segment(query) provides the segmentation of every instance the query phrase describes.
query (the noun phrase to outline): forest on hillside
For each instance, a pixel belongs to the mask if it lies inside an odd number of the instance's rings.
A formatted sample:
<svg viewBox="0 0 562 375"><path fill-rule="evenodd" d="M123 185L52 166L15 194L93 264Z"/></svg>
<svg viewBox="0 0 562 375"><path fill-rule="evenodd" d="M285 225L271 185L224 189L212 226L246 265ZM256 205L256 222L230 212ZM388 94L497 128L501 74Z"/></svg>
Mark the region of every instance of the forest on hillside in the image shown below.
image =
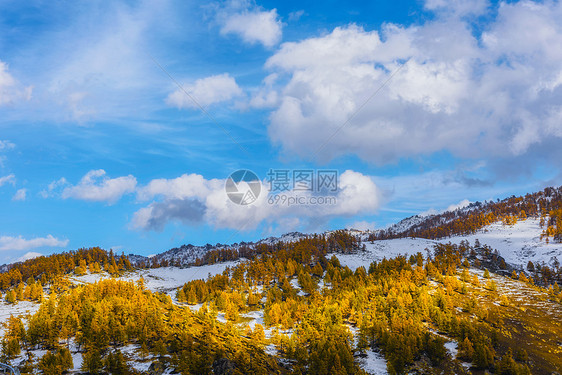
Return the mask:
<svg viewBox="0 0 562 375"><path fill-rule="evenodd" d="M428 216L419 222L405 230L397 230L393 227L370 234L369 240L378 240L409 237L417 237L431 239L438 239L457 235L461 236L471 234L488 225L500 221L507 225L513 225L519 220L523 220L529 217L540 218L541 227L544 229L540 240L562 242L562 187L548 187L542 191L518 197L513 196L503 200L473 203L466 208Z"/></svg>
<svg viewBox="0 0 562 375"><path fill-rule="evenodd" d="M12 316L5 323L0 362L18 363L22 373L62 374L74 367L73 358L80 353L82 373L138 374L130 361L148 361L151 373L174 372L184 374L365 374L360 362L375 350L385 357L387 373L452 374L484 373L505 374L549 374L562 371L561 325L562 295L556 280L546 288L535 284L534 278L543 279L544 267L503 277L489 272L487 267L502 268L501 260L491 248L466 243L438 245L428 253L387 259L353 270L340 264L336 254L362 252L362 242L344 230L291 242L242 249L243 253L213 252L202 262L218 262L235 258L241 260L220 274L189 282L178 289L173 297L147 290L142 279L136 283L120 280L119 276L135 271L127 258L95 248L25 262L12 268L2 276L9 280L19 271L22 281L6 283L5 296L17 294L11 303L28 300L40 301L40 308L30 316ZM72 274L104 272L114 277L93 283L79 284L72 282ZM262 323L248 324L252 311L263 315ZM446 347L455 343L454 354ZM524 289L524 303L518 295Z"/></svg>

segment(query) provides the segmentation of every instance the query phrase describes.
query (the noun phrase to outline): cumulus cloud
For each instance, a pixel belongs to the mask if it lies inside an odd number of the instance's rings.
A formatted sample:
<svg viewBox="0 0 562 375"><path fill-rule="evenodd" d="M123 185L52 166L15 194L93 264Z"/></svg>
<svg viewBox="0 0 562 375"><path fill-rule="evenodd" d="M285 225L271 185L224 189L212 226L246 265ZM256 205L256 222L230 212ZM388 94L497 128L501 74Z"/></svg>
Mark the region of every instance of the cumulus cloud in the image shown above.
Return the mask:
<svg viewBox="0 0 562 375"><path fill-rule="evenodd" d="M245 2L236 3L232 1L227 8L219 11L217 17L221 25L220 34L236 34L245 42L251 44L260 43L266 47L272 47L278 44L282 37L282 29L283 25L279 18L276 9L266 10Z"/></svg>
<svg viewBox="0 0 562 375"><path fill-rule="evenodd" d="M0 251L19 251L32 249L44 247L64 247L68 245L69 240L65 239L63 240L56 238L49 234L45 237L38 237L30 239L26 239L21 236L14 237L10 236L0 236Z"/></svg>
<svg viewBox="0 0 562 375"><path fill-rule="evenodd" d="M107 177L105 171L101 169L99 170L91 170L80 180L78 184L65 187L61 196L65 199L70 198L91 201L102 201L112 205L125 194L134 192L137 184L136 178L131 175L114 178ZM61 182L67 182L59 180L53 184L53 189L60 185Z"/></svg>
<svg viewBox="0 0 562 375"><path fill-rule="evenodd" d="M139 200L148 200L157 197L163 197L167 199L181 199L190 198L203 199L210 194L213 188L217 188L221 184L220 180L206 180L202 175L194 174L185 174L174 179L155 179L150 181L146 186L140 187L137 192L137 196Z"/></svg>
<svg viewBox="0 0 562 375"><path fill-rule="evenodd" d="M130 227L137 228L160 231L170 222L175 221L179 221L187 225L196 224L200 224L204 218L205 208L204 204L199 200L187 198L189 199L179 199L167 200L163 202L153 202L147 207L142 208L135 213Z"/></svg>
<svg viewBox="0 0 562 375"><path fill-rule="evenodd" d="M11 184L15 186L15 181L16 181L14 173L6 176L0 177L0 187L6 184Z"/></svg>
<svg viewBox="0 0 562 375"><path fill-rule="evenodd" d="M13 201L25 201L26 199L27 193L27 189L23 188L19 189L18 189L15 194L12 198Z"/></svg>
<svg viewBox="0 0 562 375"><path fill-rule="evenodd" d="M388 23L377 31L368 31L354 24L336 28L324 35L284 44L266 61L266 68L279 75L286 84L277 90L277 104L270 117L269 134L271 139L287 153L310 159L328 160L346 154L355 154L367 161L380 164L445 150L459 157L481 158L514 157L525 153L549 139L562 137L562 51L562 27L558 21L562 15L562 2L537 3L526 1L497 4L497 14L480 34L474 32L473 18L464 16L482 14L490 5L484 1L467 2L434 0L426 2L426 8L435 12L435 17L421 25L403 26ZM548 157L550 150L536 147L532 150ZM337 132L337 136L325 143L329 136Z"/></svg>
<svg viewBox="0 0 562 375"><path fill-rule="evenodd" d="M32 87L23 87L8 71L8 65L4 62L0 61L0 106L14 103L15 101L24 100L30 100L32 93Z"/></svg>
<svg viewBox="0 0 562 375"><path fill-rule="evenodd" d="M357 172L348 170L341 174L337 191L328 196L320 196L310 191L301 191L291 190L283 193L283 200L273 201L265 188L265 182L261 193L253 204L244 206L235 204L230 201L225 191L225 180L207 180L198 175L185 175L175 179L165 179L153 180L146 186L138 189L139 200L159 199L135 212L131 225L132 229L153 230L161 230L167 223L176 221L189 224L206 223L216 228L229 228L241 230L252 230L263 224L271 228L275 227L281 230L293 229L294 225L316 225L337 216L350 216L362 213L372 213L379 208L381 198L379 190L370 177Z"/></svg>
<svg viewBox="0 0 562 375"><path fill-rule="evenodd" d="M279 100L279 95L277 91L274 86L278 78L278 74L274 73L269 75L262 81L262 85L252 96L249 103L249 107L258 108L273 108L278 104Z"/></svg>
<svg viewBox="0 0 562 375"><path fill-rule="evenodd" d="M216 75L196 80L193 84L183 86L186 92L193 97L198 104L204 107L214 104L228 101L243 94L242 90L237 84L234 78L226 73L220 75ZM182 90L178 88L167 97L166 101L168 105L180 108L198 108L198 105Z"/></svg>

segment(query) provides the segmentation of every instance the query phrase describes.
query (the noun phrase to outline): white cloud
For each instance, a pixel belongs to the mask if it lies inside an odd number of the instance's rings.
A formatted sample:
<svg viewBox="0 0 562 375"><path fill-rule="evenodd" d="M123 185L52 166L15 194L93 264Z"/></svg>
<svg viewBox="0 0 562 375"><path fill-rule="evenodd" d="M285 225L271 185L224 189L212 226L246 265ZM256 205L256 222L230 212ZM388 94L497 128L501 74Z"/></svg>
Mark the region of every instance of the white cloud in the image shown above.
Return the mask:
<svg viewBox="0 0 562 375"><path fill-rule="evenodd" d="M0 106L13 103L20 100L30 100L32 92L32 87L22 87L20 83L8 72L8 65L4 62L0 61Z"/></svg>
<svg viewBox="0 0 562 375"><path fill-rule="evenodd" d="M7 140L0 140L0 151L3 151L10 150L14 148L15 148L15 144Z"/></svg>
<svg viewBox="0 0 562 375"><path fill-rule="evenodd" d="M466 207L470 204L473 203L468 200L464 199L458 203L449 205L448 207L444 209L438 210L434 208L430 208L418 214L421 216L424 216L435 215L443 213L449 211L453 211Z"/></svg>
<svg viewBox="0 0 562 375"><path fill-rule="evenodd" d="M40 196L44 198L48 198L54 196L60 188L64 187L64 186L68 185L68 182L64 177L52 182L48 185L47 189L43 190L39 193Z"/></svg>
<svg viewBox="0 0 562 375"><path fill-rule="evenodd" d="M426 0L424 5L426 9L434 11L447 13L460 16L473 15L479 15L484 13L490 5L487 0Z"/></svg>
<svg viewBox="0 0 562 375"><path fill-rule="evenodd" d="M61 195L63 199L71 198L90 201L103 201L112 204L121 198L125 194L134 192L137 184L136 178L131 175L114 178L107 177L105 170L91 170L83 177L77 185L65 187ZM58 183L55 183L55 188Z"/></svg>
<svg viewBox="0 0 562 375"><path fill-rule="evenodd" d="M289 21L294 22L295 22L299 21L301 17L305 14L304 10L299 10L290 13L288 19L289 17Z"/></svg>
<svg viewBox="0 0 562 375"><path fill-rule="evenodd" d="M214 104L228 101L243 94L242 90L237 84L234 78L226 73L220 75L216 75L197 80L191 85L186 85L182 87L193 97L198 104L204 107ZM169 95L166 101L168 105L180 108L198 108L194 101L186 95L184 91L179 88Z"/></svg>
<svg viewBox="0 0 562 375"><path fill-rule="evenodd" d="M450 207L449 205L445 211L453 211L466 207L472 203L472 202L467 199L465 199L455 204L451 204Z"/></svg>
<svg viewBox="0 0 562 375"><path fill-rule="evenodd" d="M15 181L16 181L14 173L6 176L0 177L0 187L6 184L11 184L15 186Z"/></svg>
<svg viewBox="0 0 562 375"><path fill-rule="evenodd" d="M236 34L242 38L245 42L251 44L260 43L266 47L272 47L279 43L282 37L282 29L283 25L278 16L276 8L269 11L256 7L252 9L244 9L240 11L219 17L222 25L221 30L221 34Z"/></svg>
<svg viewBox="0 0 562 375"><path fill-rule="evenodd" d="M273 88L278 78L278 74L274 73L269 75L262 81L262 85L252 96L249 103L249 106L255 108L271 108L276 106L279 102L279 96L278 92Z"/></svg>
<svg viewBox="0 0 562 375"><path fill-rule="evenodd" d="M16 262L24 262L24 261L39 257L45 255L37 252L27 252L22 256L17 259Z"/></svg>
<svg viewBox="0 0 562 375"><path fill-rule="evenodd" d="M7 140L0 140L0 152L3 152L14 149L15 148L15 144ZM6 159L7 158L3 155L0 155L0 167L4 167L4 163Z"/></svg>
<svg viewBox="0 0 562 375"><path fill-rule="evenodd" d="M215 187L218 180L206 180L203 176L196 174L186 174L174 179L156 179L152 180L145 186L138 188L137 195L140 200L148 200L158 196L168 199L180 199L191 198L204 199L211 191Z"/></svg>
<svg viewBox="0 0 562 375"><path fill-rule="evenodd" d="M348 225L347 226L348 229L355 229L364 231L369 230L373 230L376 228L376 224L374 222L370 222L366 221L362 220L364 221L357 221L352 223Z"/></svg>
<svg viewBox="0 0 562 375"><path fill-rule="evenodd" d="M275 108L270 117L269 134L274 144L279 144L286 153L310 159L328 160L346 154L355 154L367 161L380 164L445 150L458 157L479 158L515 157L529 152L538 153L547 158L557 142L549 142L550 147L538 147L554 137L562 138L562 68L562 27L558 21L562 16L562 2L537 3L528 1L498 4L497 16L486 25L486 31L480 36L474 33L471 18L463 16L481 14L489 5L486 1L462 2L446 2L435 0L426 3L426 7L435 11L435 18L422 24L406 27L386 23L379 31L368 31L356 25L338 27L325 35L282 44L277 52L268 59L265 67L280 76L285 85L275 90ZM393 77L370 101L366 102L394 73ZM266 102L262 96L256 96L258 104ZM338 131L351 118L350 122Z"/></svg>
<svg viewBox="0 0 562 375"><path fill-rule="evenodd" d="M27 189L23 188L20 189L18 189L15 194L12 198L13 201L26 201Z"/></svg>
<svg viewBox="0 0 562 375"><path fill-rule="evenodd" d="M287 199L285 203L271 204L265 182L257 201L247 206L237 205L231 202L225 192L225 180L205 180L202 176L191 174L168 180L164 179L154 180L144 187L138 188L138 196L140 200L160 198L135 213L130 225L132 229L161 230L167 223L177 221L189 224L205 223L217 228L230 228L242 230L252 230L263 224L287 230L294 229L294 224L315 226L337 216L350 216L362 213L372 213L379 208L381 196L380 191L370 177L354 171L346 171L340 175L338 190L326 201L325 197L319 198L310 191L290 191L283 193ZM288 204L289 199L302 199L298 203Z"/></svg>
<svg viewBox="0 0 562 375"><path fill-rule="evenodd" d="M163 202L152 202L149 206L142 208L135 212L133 219L130 225L131 229L157 230L162 230L169 222L178 221L187 225L194 224L201 224L204 217L205 207L201 201L194 199L175 199L173 200L167 200Z"/></svg>
<svg viewBox="0 0 562 375"><path fill-rule="evenodd" d="M32 249L44 247L64 247L68 245L69 241L68 239L62 240L58 239L49 234L45 237L38 237L30 239L26 239L21 236L16 237L6 236L0 236L0 251L19 251Z"/></svg>
<svg viewBox="0 0 562 375"><path fill-rule="evenodd" d="M171 9L171 1L163 0L156 3L146 1L134 4L114 3L72 5L62 8L46 7L45 16L56 10L62 21L47 25L46 32L35 34L33 43L24 44L22 53L31 57L22 63L37 84L34 92L33 113L26 112L24 118L53 119L58 122L69 122L83 125L92 120L120 120L137 116L142 119L149 109L157 108L156 102L147 100L147 95L139 95L139 92L147 93L162 89L162 77L154 74L154 64L147 55L147 51L155 51L154 44L164 32L169 38L172 23L175 28L174 33L185 32L181 26L177 9ZM131 113L131 108L135 108L135 114ZM155 26L160 31L155 33Z"/></svg>

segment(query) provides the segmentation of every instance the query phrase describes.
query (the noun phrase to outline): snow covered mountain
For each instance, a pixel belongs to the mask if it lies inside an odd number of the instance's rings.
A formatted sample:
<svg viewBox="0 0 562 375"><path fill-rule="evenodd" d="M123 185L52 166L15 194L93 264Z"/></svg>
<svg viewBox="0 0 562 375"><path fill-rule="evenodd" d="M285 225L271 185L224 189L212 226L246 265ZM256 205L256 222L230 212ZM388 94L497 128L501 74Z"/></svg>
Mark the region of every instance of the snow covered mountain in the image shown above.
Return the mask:
<svg viewBox="0 0 562 375"><path fill-rule="evenodd" d="M432 248L435 243L459 243L466 240L473 244L476 240L497 250L507 263L518 269L526 267L529 261L554 265L562 258L562 224L562 188L547 188L542 191L519 197L512 196L503 200L471 203L463 207L435 214L411 216L384 229L363 231L354 229L345 229L349 234L364 241L366 251L360 254L364 261L387 258L400 254L414 254L420 251L425 254L425 248ZM150 258L133 255L129 256L132 263L139 265L152 263L161 266L176 266L185 267L197 264L205 264L204 257L211 250L225 250L226 256L215 258L212 262L237 259L243 248L251 248L262 244L271 245L280 242L294 242L311 235L298 232L291 232L278 237L270 237L254 242L247 242L198 246L185 245L165 251ZM334 231L328 231L320 234L328 235Z"/></svg>
<svg viewBox="0 0 562 375"><path fill-rule="evenodd" d="M262 244L271 245L281 242L285 243L298 241L300 239L309 236L299 232L290 232L277 237L268 237L255 242L244 242L229 244L231 245L217 243L216 245L207 244L202 246L196 246L191 244L183 245L149 257L142 256L133 254L129 255L129 259L133 264L138 265L142 263L153 262L160 264L164 263L177 266L184 267L192 265L196 263L198 259L202 259L207 252L214 250L238 250L242 247L246 246L251 247Z"/></svg>
<svg viewBox="0 0 562 375"><path fill-rule="evenodd" d="M433 225L440 225L448 223L469 212L481 209L485 206L487 202L473 202L464 207L449 211L444 211L438 214L416 215L406 218L386 228L385 231L396 235L418 229L423 224L433 219L437 219L437 222Z"/></svg>
<svg viewBox="0 0 562 375"><path fill-rule="evenodd" d="M385 240L365 241L366 252L354 254L337 255L341 262L353 269L362 266L366 266L373 261L379 261L386 257L388 259L400 255L411 255L420 252L425 255L436 243L451 243L458 244L462 241L467 241L473 246L477 240L480 244L489 246L498 251L508 264L517 269L525 269L529 261L536 263L544 263L551 266L562 260L562 243L548 242L540 239L542 229L537 218L529 218L512 225L505 225L500 222L494 223L479 230L475 234L460 236L454 236L436 240L420 238L398 238ZM367 233L361 237L365 240L368 236Z"/></svg>
<svg viewBox="0 0 562 375"><path fill-rule="evenodd" d="M530 261L534 263L544 263L551 266L562 260L562 244L554 241L547 242L541 239L542 229L538 218L528 218L511 225L507 225L500 222L496 222L480 229L473 234L453 236L435 240L411 237L369 241L369 237L378 231L363 231L352 229L346 230L351 234L361 238L365 244L366 252L350 255L337 255L349 259L349 266L354 269L361 265L367 265L372 261L404 254L410 255L419 252L426 254L426 249L430 249L437 243L459 243L466 240L473 245L477 240L483 245L487 245L498 251L508 264L518 269L524 269ZM291 232L278 237L270 237L254 242L245 242L228 245L223 244L199 246L185 245L166 251L151 258L154 262L168 261L169 264L184 267L192 265L206 253L211 250L222 249L238 249L242 246L253 246L261 244L271 245L280 242L294 242L309 235L298 232ZM405 232L419 225L428 217L420 216L412 216L388 228L397 234ZM146 261L150 258L130 254L131 263L138 264L142 261ZM456 210L460 212L472 209L476 206Z"/></svg>

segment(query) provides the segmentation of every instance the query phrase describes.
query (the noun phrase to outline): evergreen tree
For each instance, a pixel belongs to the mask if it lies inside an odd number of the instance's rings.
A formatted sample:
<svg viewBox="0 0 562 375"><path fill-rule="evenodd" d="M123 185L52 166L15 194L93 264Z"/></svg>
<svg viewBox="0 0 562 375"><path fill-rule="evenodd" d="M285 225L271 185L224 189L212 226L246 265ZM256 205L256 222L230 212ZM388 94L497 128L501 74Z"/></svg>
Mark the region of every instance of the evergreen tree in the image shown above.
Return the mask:
<svg viewBox="0 0 562 375"><path fill-rule="evenodd" d="M128 368L127 363L121 351L117 350L114 352L109 353L103 361L103 365L106 372L113 375L126 375L130 374Z"/></svg>
<svg viewBox="0 0 562 375"><path fill-rule="evenodd" d="M49 375L59 375L65 372L69 369L73 368L73 362L72 357L70 351L66 348L60 348L55 351L49 351L40 359L38 367L42 374Z"/></svg>
<svg viewBox="0 0 562 375"><path fill-rule="evenodd" d="M6 295L6 302L12 304L14 304L16 301L16 294L14 290L12 289L8 291Z"/></svg>
<svg viewBox="0 0 562 375"><path fill-rule="evenodd" d="M83 357L82 370L88 373L93 374L99 374L104 366L101 354L98 348L90 347L86 349L84 353L83 352Z"/></svg>

